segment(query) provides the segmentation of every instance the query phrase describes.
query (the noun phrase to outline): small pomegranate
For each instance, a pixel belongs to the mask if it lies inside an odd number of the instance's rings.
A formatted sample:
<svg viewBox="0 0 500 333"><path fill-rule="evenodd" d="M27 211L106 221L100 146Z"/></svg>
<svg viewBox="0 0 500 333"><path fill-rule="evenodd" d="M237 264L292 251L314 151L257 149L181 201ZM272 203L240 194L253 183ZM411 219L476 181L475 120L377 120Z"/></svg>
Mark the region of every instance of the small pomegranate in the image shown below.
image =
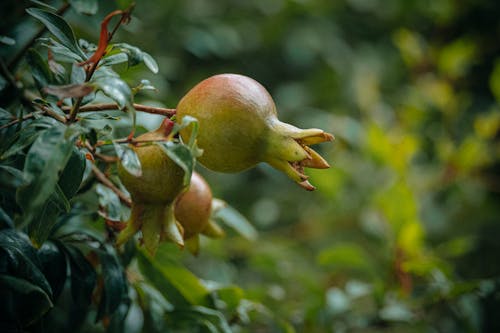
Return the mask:
<svg viewBox="0 0 500 333"><path fill-rule="evenodd" d="M304 173L304 167L317 168L329 168L328 163L308 145L334 140L334 136L319 129L300 129L278 120L276 108L273 99L264 87L256 81L248 77L235 74L221 74L209 78L199 83L182 98L177 107L177 118L180 122L185 115L197 118L199 122L199 129L197 139L198 146L203 150L203 155L198 159L201 164L210 169L221 172L238 172L252 167L261 162L266 162L275 168L283 172L305 189L310 190L316 189L307 181L308 177ZM191 126L180 131L182 139L187 142L191 134Z"/></svg>
<svg viewBox="0 0 500 333"><path fill-rule="evenodd" d="M116 242L117 246L125 243L137 232L141 230L145 247L153 255L156 251L160 240L168 239L182 247L184 246L182 228L175 220L173 210L173 203L175 199L184 188L183 183L184 171L162 151L160 147L152 143L152 141L159 141L167 139L174 123L166 118L157 130L146 133L136 138L139 143L130 146L138 156L142 169L142 176L136 177L130 173L118 162L118 174L123 184L130 193L132 201L131 214L126 227L119 234Z"/></svg>
<svg viewBox="0 0 500 333"><path fill-rule="evenodd" d="M184 239L189 250L194 254L199 253L199 234L203 234L209 237L216 238L224 237L224 231L214 222L210 220L212 203L212 193L209 186L202 176L195 172L193 172L190 183L189 189L179 195L175 202L174 211L175 217L179 222L183 228L184 232Z"/></svg>

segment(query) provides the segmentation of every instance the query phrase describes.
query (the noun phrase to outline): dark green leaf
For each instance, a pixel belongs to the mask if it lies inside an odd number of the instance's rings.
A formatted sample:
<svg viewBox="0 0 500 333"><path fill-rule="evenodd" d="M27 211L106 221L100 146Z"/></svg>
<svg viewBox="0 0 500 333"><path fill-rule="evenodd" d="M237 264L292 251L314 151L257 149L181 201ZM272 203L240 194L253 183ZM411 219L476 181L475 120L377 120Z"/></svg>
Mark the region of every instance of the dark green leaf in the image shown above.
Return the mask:
<svg viewBox="0 0 500 333"><path fill-rule="evenodd" d="M62 291L67 278L67 266L66 259L64 254L54 243L50 242L46 242L38 251L38 255L41 265L42 271L49 283L52 289L53 295L53 299L56 300Z"/></svg>
<svg viewBox="0 0 500 333"><path fill-rule="evenodd" d="M4 230L6 229L0 231L0 274L6 274L25 279L44 290L51 298L52 292L50 285L40 270L41 266L38 256L35 250L27 240L14 230Z"/></svg>
<svg viewBox="0 0 500 333"><path fill-rule="evenodd" d="M98 251L99 256L102 269L102 275L104 286L104 288L98 310L96 321L100 320L105 316L111 315L128 296L127 283L125 277L125 273L116 256L110 248L108 252L102 251Z"/></svg>
<svg viewBox="0 0 500 333"><path fill-rule="evenodd" d="M33 49L29 49L26 55L27 62L30 67L32 76L33 76L36 85L39 91L43 91L42 89L50 84L54 82L54 78L52 72L51 72L47 62L37 51Z"/></svg>
<svg viewBox="0 0 500 333"><path fill-rule="evenodd" d="M4 165L0 165L0 184L3 188L7 187L16 188L23 185L25 181L23 177L23 172L15 168L8 166Z"/></svg>
<svg viewBox="0 0 500 333"><path fill-rule="evenodd" d="M62 173L59 178L59 182L58 183L62 191L67 198L70 199L75 195L79 188L83 178L86 166L86 159L83 153L75 147L73 147L72 152L68 161Z"/></svg>
<svg viewBox="0 0 500 333"><path fill-rule="evenodd" d="M37 248L41 247L51 234L54 226L57 224L57 219L60 214L68 208L69 210L69 203L57 184L56 185L56 190L43 205L41 208L32 214L32 220L28 227L28 233L33 244Z"/></svg>
<svg viewBox="0 0 500 333"><path fill-rule="evenodd" d="M53 305L50 298L44 290L24 279L8 275L0 274L0 303L0 308L1 318L4 318L18 325L27 326L31 324L43 316ZM4 320L1 324L5 324Z"/></svg>
<svg viewBox="0 0 500 333"><path fill-rule="evenodd" d="M31 145L38 137L42 132L35 126L27 126L20 131L16 133L16 137L13 140L13 144L2 154L1 159L5 159L16 154L25 148Z"/></svg>
<svg viewBox="0 0 500 333"><path fill-rule="evenodd" d="M121 109L131 106L133 102L132 97L132 93L130 87L122 80L116 77L101 77L92 82L94 83L97 89L101 90L104 94L116 102Z"/></svg>
<svg viewBox="0 0 500 333"><path fill-rule="evenodd" d="M172 161L173 161L184 170L184 177L183 182L185 186L189 184L196 160L191 151L186 145L180 143L176 143L172 141L166 142L159 142L157 143Z"/></svg>
<svg viewBox="0 0 500 333"><path fill-rule="evenodd" d="M96 284L96 273L93 267L78 248L70 244L61 244L63 249L69 258L71 283L71 293L75 304L81 308L86 308L90 305L92 293Z"/></svg>
<svg viewBox="0 0 500 333"><path fill-rule="evenodd" d="M42 22L47 28L64 46L68 48L74 53L80 56L85 56L78 45L73 31L67 22L60 16L51 12L44 10L36 8L30 8L26 10L31 16L36 18Z"/></svg>
<svg viewBox="0 0 500 333"><path fill-rule="evenodd" d="M97 0L69 0L69 2L74 9L81 14L92 15L96 14L96 13L98 9L98 4Z"/></svg>
<svg viewBox="0 0 500 333"><path fill-rule="evenodd" d="M64 126L54 126L41 134L33 144L30 149L25 160L24 171L24 177L28 184L19 188L17 192L16 200L25 213L25 221L28 222L33 218L35 213L46 201L53 192L58 181L59 173L63 170L71 155L73 144L73 138L67 136L71 129Z"/></svg>
<svg viewBox="0 0 500 333"><path fill-rule="evenodd" d="M108 326L106 330L106 333L121 333L127 331L125 327L126 323L125 320L128 314L130 307L130 301L126 301L128 302L122 302L114 312L110 319L109 325ZM148 331L143 331L146 332Z"/></svg>
<svg viewBox="0 0 500 333"><path fill-rule="evenodd" d="M141 163L137 155L133 149L126 145L121 145L117 143L113 143L117 156L120 160L121 165L132 175L139 177L142 175Z"/></svg>
<svg viewBox="0 0 500 333"><path fill-rule="evenodd" d="M54 12L58 10L54 7L41 1L35 0L30 0L30 2L31 2L50 11L52 11Z"/></svg>
<svg viewBox="0 0 500 333"><path fill-rule="evenodd" d="M0 207L0 225L3 229L6 226L10 228L14 228L14 223L9 215Z"/></svg>
<svg viewBox="0 0 500 333"><path fill-rule="evenodd" d="M145 250L138 251L138 261L141 272L164 296L167 300L176 306L185 305L208 305L208 301L207 297L209 292L197 277L187 269L180 263L171 258L168 253L165 246L159 248L154 258L147 254Z"/></svg>
<svg viewBox="0 0 500 333"><path fill-rule="evenodd" d="M9 122L15 119L15 117L8 111L0 107L0 124L8 123Z"/></svg>

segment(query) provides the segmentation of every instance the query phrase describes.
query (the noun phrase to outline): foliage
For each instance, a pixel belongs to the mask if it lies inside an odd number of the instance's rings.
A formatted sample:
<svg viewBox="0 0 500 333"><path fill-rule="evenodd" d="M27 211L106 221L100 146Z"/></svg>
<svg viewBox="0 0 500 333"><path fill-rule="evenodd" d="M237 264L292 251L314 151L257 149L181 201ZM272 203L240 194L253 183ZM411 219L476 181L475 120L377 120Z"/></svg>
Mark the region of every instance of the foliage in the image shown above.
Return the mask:
<svg viewBox="0 0 500 333"><path fill-rule="evenodd" d="M497 42L499 6L491 1L296 1L138 1L130 25L125 25L128 3L74 0L67 3L51 2L49 6L33 1L25 14L24 2L2 2L2 13L13 13L1 23L0 130L0 282L2 331L162 332L167 331L255 332L383 332L494 332L500 329L495 316L499 309L498 220L498 136L500 125L500 47ZM128 215L127 202L101 180L103 175L123 192L112 160L120 156L133 173L141 171L133 152L125 143L137 117L137 133L155 128L160 120L138 109L136 101L163 109L160 100L174 107L186 90L211 73L234 72L251 76L271 90L283 120L336 133L335 148L321 147L333 168L311 174L318 191L306 194L265 165L238 175L218 175L202 169L216 196L226 199L235 209L216 199L214 219L222 221L228 234L226 240L204 240L200 256L194 257L170 244L162 245L154 258L130 242L119 252L112 246L117 230ZM98 38L102 21L117 6L124 11L108 19L109 33L120 26L111 42ZM187 170L193 170L192 156L179 144L164 149L177 156ZM48 29L29 50L22 50L42 24ZM104 111L84 112L86 106L99 103L117 106ZM78 66L100 51L105 50L94 73L91 62Z"/></svg>

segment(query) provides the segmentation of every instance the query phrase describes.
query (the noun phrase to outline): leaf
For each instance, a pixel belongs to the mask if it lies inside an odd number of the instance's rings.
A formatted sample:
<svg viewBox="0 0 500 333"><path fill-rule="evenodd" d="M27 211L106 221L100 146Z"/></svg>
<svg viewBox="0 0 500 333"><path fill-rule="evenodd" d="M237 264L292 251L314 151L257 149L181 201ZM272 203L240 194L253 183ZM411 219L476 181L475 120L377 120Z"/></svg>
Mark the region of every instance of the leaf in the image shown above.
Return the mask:
<svg viewBox="0 0 500 333"><path fill-rule="evenodd" d="M368 258L362 248L355 244L346 243L344 244L337 244L331 247L326 248L319 253L317 260L320 265L331 267L338 269L349 269L360 270L367 273L371 271L372 267Z"/></svg>
<svg viewBox="0 0 500 333"><path fill-rule="evenodd" d="M36 18L44 24L47 28L62 44L64 46L68 48L77 55L81 56L85 56L83 52L78 45L73 31L67 22L60 16L51 12L42 9L34 8L26 9L27 13Z"/></svg>
<svg viewBox="0 0 500 333"><path fill-rule="evenodd" d="M14 188L14 189L18 187L24 185L25 181L23 177L23 172L15 168L5 165L0 165L0 184L3 188L7 187Z"/></svg>
<svg viewBox="0 0 500 333"><path fill-rule="evenodd" d="M10 46L17 44L16 43L16 42L13 38L7 37L9 36L0 35L0 43Z"/></svg>
<svg viewBox="0 0 500 333"><path fill-rule="evenodd" d="M33 323L43 316L53 305L52 301L45 291L24 279L16 277L10 275L0 274L0 298L3 302L0 302L0 312L3 318L7 318L13 324L17 324L22 323L23 326L27 326Z"/></svg>
<svg viewBox="0 0 500 333"><path fill-rule="evenodd" d="M86 159L83 153L75 147L73 147L72 152L68 161L64 169L59 178L58 184L66 197L70 199L75 195L79 188L83 179L84 174L86 166Z"/></svg>
<svg viewBox="0 0 500 333"><path fill-rule="evenodd" d="M113 100L117 103L120 109L124 109L126 107L130 108L132 106L133 102L132 92L130 88L124 81L116 77L102 76L92 81L96 88L100 90L107 96Z"/></svg>
<svg viewBox="0 0 500 333"><path fill-rule="evenodd" d="M121 145L113 141L113 145L115 149L117 156L120 160L121 165L132 175L139 178L142 174L142 170L140 161L137 155L133 149L126 145Z"/></svg>
<svg viewBox="0 0 500 333"><path fill-rule="evenodd" d="M74 52L69 48L57 41L52 38L42 38L37 39L41 42L41 45L46 47L50 49L56 59L63 62L68 62L72 63L81 61L83 58L82 56Z"/></svg>
<svg viewBox="0 0 500 333"><path fill-rule="evenodd" d="M109 66L117 64L126 62L128 61L128 57L127 54L123 53L116 53L118 54L114 54L107 56L103 57L103 58L100 63L101 66Z"/></svg>
<svg viewBox="0 0 500 333"><path fill-rule="evenodd" d="M31 245L21 234L14 230L4 230L6 229L0 231L0 274L9 274L16 277L25 279L44 290L50 298L52 295L52 291L50 286L45 277L41 271L41 265L35 249Z"/></svg>
<svg viewBox="0 0 500 333"><path fill-rule="evenodd" d="M71 283L71 294L76 305L81 308L87 308L91 302L91 296L97 281L95 269L84 256L80 250L71 244L59 243L69 259Z"/></svg>
<svg viewBox="0 0 500 333"><path fill-rule="evenodd" d="M112 254L108 248L109 252L103 251L96 252L99 256L102 269L102 275L104 286L104 288L97 314L96 321L100 320L105 316L111 315L119 306L122 302L128 298L128 294L127 283L125 277L125 273L115 254Z"/></svg>
<svg viewBox="0 0 500 333"><path fill-rule="evenodd" d="M41 1L35 0L30 0L30 2L31 2L50 11L52 11L54 12L58 10L56 8L45 3Z"/></svg>
<svg viewBox="0 0 500 333"><path fill-rule="evenodd" d="M96 192L99 197L99 206L104 208L106 213L106 217L110 220L115 221L119 221L122 217L120 200L116 193L107 187L101 184L97 184L96 188Z"/></svg>
<svg viewBox="0 0 500 333"><path fill-rule="evenodd" d="M184 174L183 183L186 187L189 184L194 167L196 161L190 149L186 145L178 143L174 143L172 140L167 142L157 142L156 144L166 153L168 157L184 170Z"/></svg>
<svg viewBox="0 0 500 333"><path fill-rule="evenodd" d="M69 2L74 9L79 13L89 15L93 15L97 13L98 8L98 4L97 0L69 0Z"/></svg>
<svg viewBox="0 0 500 333"><path fill-rule="evenodd" d="M4 224L0 227L4 228L6 226L10 228L14 228L14 223L10 216L0 207L0 223Z"/></svg>
<svg viewBox="0 0 500 333"><path fill-rule="evenodd" d="M119 49L127 55L128 59L128 65L131 67L143 62L149 70L150 69L154 74L158 73L159 69L157 62L151 57L148 53L144 52L137 47L124 43L117 43L112 46Z"/></svg>
<svg viewBox="0 0 500 333"><path fill-rule="evenodd" d="M137 256L139 267L144 276L163 294L165 298L175 306L188 305L208 305L208 301L207 297L209 292L197 277L178 262L172 259L165 250L168 247L161 246L153 259L144 249L139 250Z"/></svg>
<svg viewBox="0 0 500 333"><path fill-rule="evenodd" d="M54 301L56 301L62 291L67 278L67 265L64 253L52 242L46 242L38 251L38 257L40 260L42 271L51 287Z"/></svg>
<svg viewBox="0 0 500 333"><path fill-rule="evenodd" d="M223 223L232 228L236 231L242 236L252 241L257 239L258 235L257 231L247 219L235 209L227 204L227 203L219 199L214 199L212 205L212 218Z"/></svg>
<svg viewBox="0 0 500 333"><path fill-rule="evenodd" d="M75 62L73 65L72 63L71 74L71 83L76 84L82 84L85 82L86 76L85 70L80 66L78 66Z"/></svg>
<svg viewBox="0 0 500 333"><path fill-rule="evenodd" d="M34 49L29 49L26 55L27 62L30 67L32 76L39 91L43 91L42 89L50 84L54 82L54 77L48 65L46 60Z"/></svg>
<svg viewBox="0 0 500 333"><path fill-rule="evenodd" d="M145 52L143 52L143 59L144 63L150 70L152 72L156 74L159 70L159 67L157 63L152 56Z"/></svg>
<svg viewBox="0 0 500 333"><path fill-rule="evenodd" d="M60 99L69 98L83 97L88 95L94 91L94 87L88 84L68 84L70 85L56 86L49 86L45 87L44 92L56 96Z"/></svg>
<svg viewBox="0 0 500 333"><path fill-rule="evenodd" d="M63 126L54 126L41 134L32 145L26 157L24 167L24 175L27 185L18 188L16 197L16 201L23 210L25 215L25 222L30 222L36 212L46 201L53 192L58 181L59 173L63 170L71 155L73 145L72 138L66 138L66 134L70 129Z"/></svg>

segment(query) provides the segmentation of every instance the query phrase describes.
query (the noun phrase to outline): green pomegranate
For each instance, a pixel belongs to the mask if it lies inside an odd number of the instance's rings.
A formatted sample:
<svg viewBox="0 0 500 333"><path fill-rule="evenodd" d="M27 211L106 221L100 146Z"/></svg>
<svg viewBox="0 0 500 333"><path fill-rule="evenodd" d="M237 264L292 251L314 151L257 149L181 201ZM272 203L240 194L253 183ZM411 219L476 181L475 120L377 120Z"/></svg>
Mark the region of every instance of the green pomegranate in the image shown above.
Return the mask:
<svg viewBox="0 0 500 333"><path fill-rule="evenodd" d="M184 246L182 228L175 220L173 210L173 202L183 189L183 181L184 171L164 153L160 147L152 142L164 140L168 138L173 125L172 121L166 118L157 130L143 134L135 139L138 143L129 145L137 155L141 164L142 175L137 177L129 173L122 164L118 162L118 174L123 184L129 192L132 200L131 214L125 229L120 232L117 239L117 246L125 243L137 232L141 230L145 247L153 255L156 251L160 240L168 239L182 247Z"/></svg>
<svg viewBox="0 0 500 333"><path fill-rule="evenodd" d="M175 218L182 225L184 232L184 239L188 248L193 254L197 254L199 250L199 235L203 234L209 237L216 238L224 237L224 231L214 222L210 220L212 203L212 193L209 186L202 176L195 172L193 172L188 190L180 194L175 201L174 210Z"/></svg>
<svg viewBox="0 0 500 333"><path fill-rule="evenodd" d="M308 177L304 173L304 167L317 168L329 168L328 163L308 145L334 140L334 136L319 129L300 129L278 120L276 108L272 98L265 88L255 80L245 76L234 74L221 74L209 78L199 83L182 98L177 107L177 118L180 123L185 116L191 116L198 119L199 125L197 144L203 151L203 155L198 159L201 164L212 170L220 172L238 172L252 167L261 162L266 162L275 168L283 172L305 189L310 190L316 189L307 181ZM182 139L187 142L191 134L191 126L180 131Z"/></svg>

